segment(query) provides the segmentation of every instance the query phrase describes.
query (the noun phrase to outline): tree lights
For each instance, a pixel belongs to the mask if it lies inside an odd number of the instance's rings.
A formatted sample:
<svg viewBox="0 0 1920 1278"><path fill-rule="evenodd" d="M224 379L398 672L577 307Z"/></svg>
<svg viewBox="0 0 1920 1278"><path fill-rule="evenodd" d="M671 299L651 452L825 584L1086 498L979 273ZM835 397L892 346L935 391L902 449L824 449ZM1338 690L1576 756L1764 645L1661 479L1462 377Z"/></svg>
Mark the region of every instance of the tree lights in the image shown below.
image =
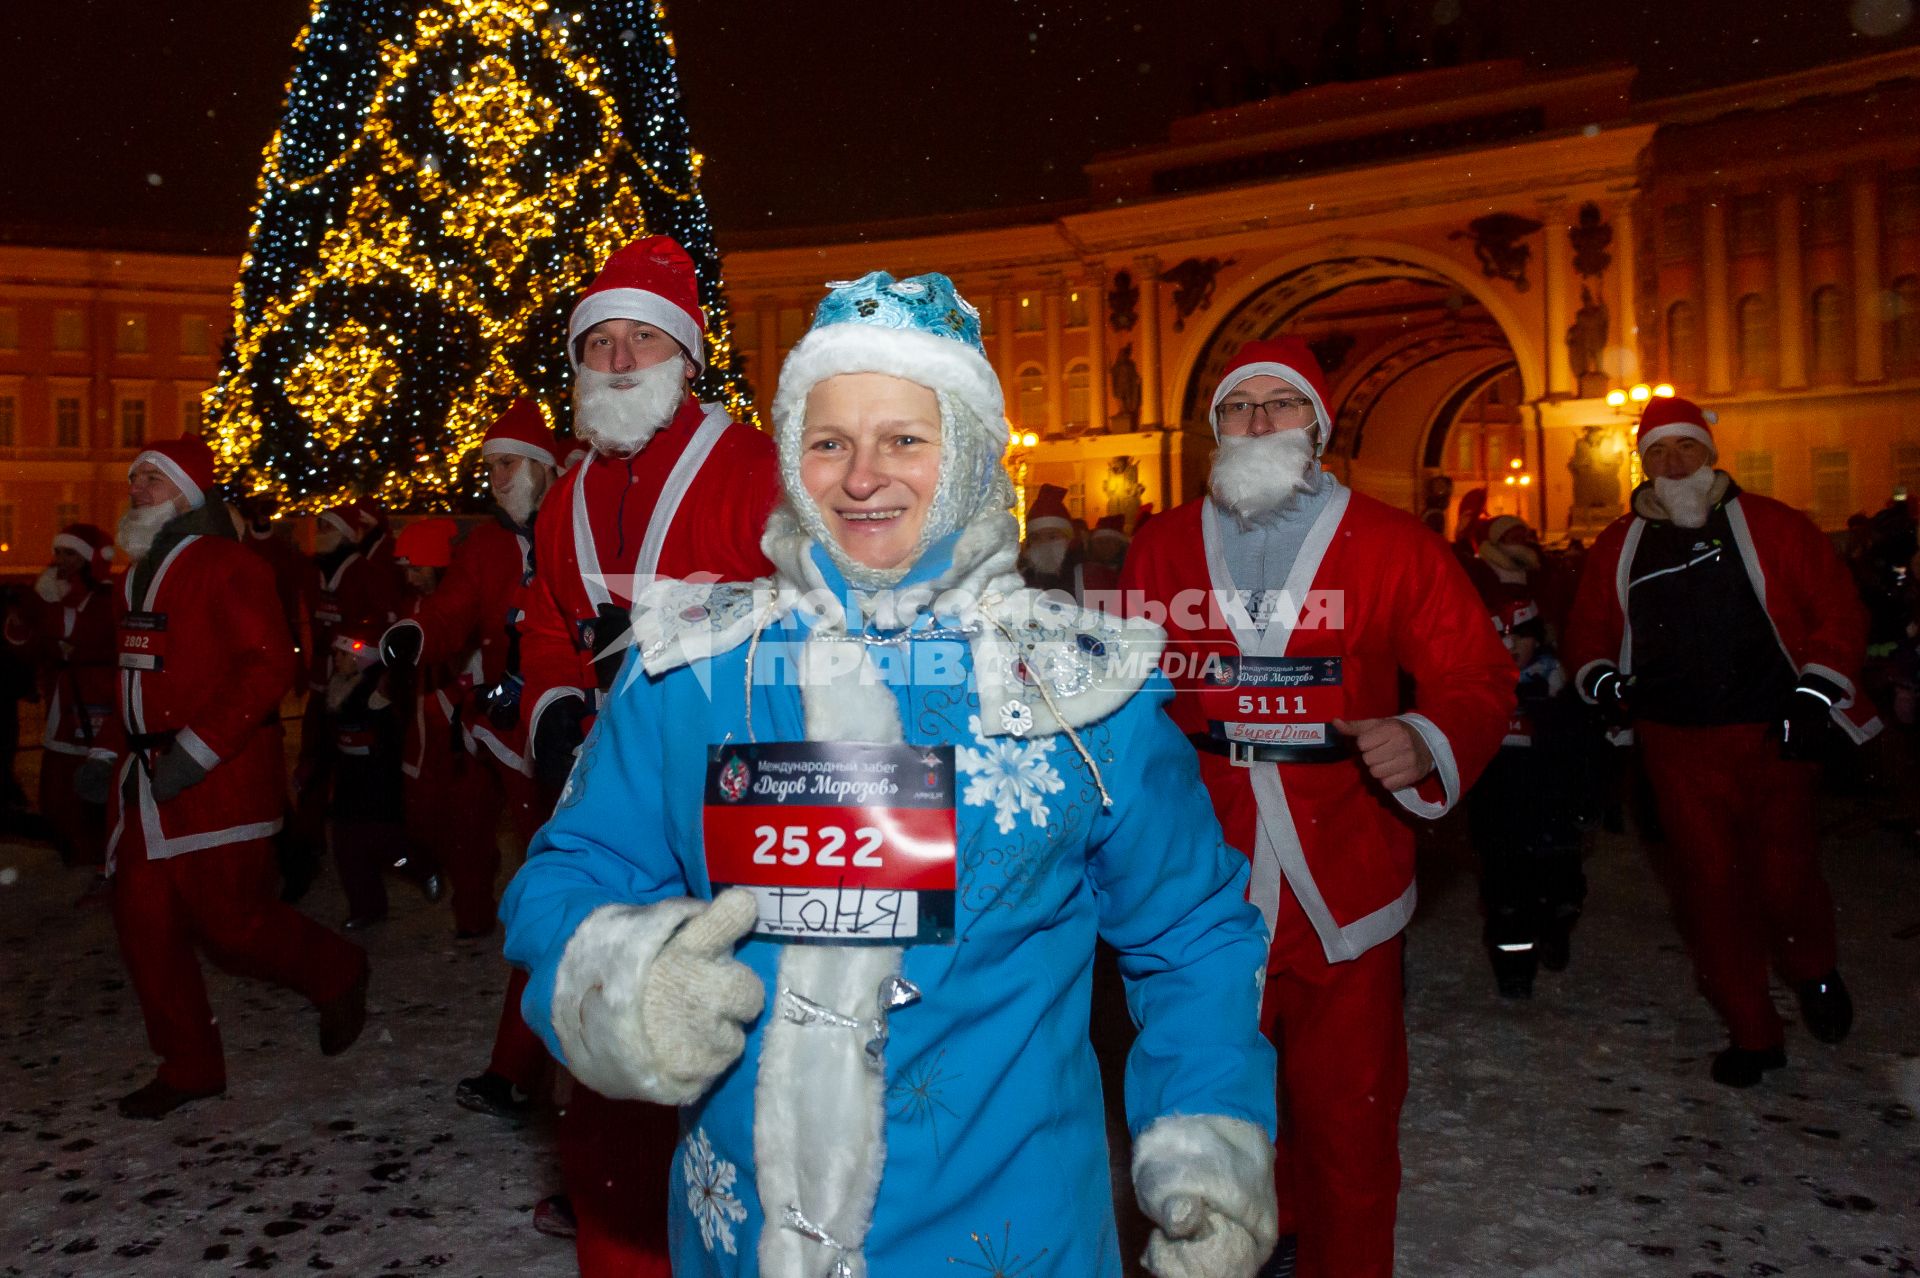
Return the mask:
<svg viewBox="0 0 1920 1278"><path fill-rule="evenodd" d="M717 256L679 97L672 40L660 0L597 0L576 10L539 0L318 0L300 37L282 125L266 148L250 240L235 293L234 338L205 407L222 476L244 492L274 491L291 510L314 510L344 496L374 494L394 508L446 508L462 492L462 463L499 409L529 393L552 415L569 390L565 323L575 299L610 252L642 233L672 234L695 260L710 324L703 397L721 397L738 419L752 413L749 395L735 368Z"/></svg>

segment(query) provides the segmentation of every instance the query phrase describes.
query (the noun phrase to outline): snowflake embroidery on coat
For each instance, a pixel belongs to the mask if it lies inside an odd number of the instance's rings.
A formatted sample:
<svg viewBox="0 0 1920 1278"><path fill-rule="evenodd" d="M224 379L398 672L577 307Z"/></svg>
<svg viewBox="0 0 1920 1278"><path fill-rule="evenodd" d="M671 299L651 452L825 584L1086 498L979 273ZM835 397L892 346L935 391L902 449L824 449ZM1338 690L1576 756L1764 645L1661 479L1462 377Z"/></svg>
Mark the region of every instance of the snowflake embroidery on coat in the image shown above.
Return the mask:
<svg viewBox="0 0 1920 1278"><path fill-rule="evenodd" d="M993 1278L1025 1278L1035 1272L1035 1268L1051 1249L1045 1248L1030 1258L1011 1250L1011 1222L1005 1222L1001 1239L997 1241L990 1234L971 1233L970 1238L979 1251L979 1260L949 1255L947 1263L982 1272Z"/></svg>
<svg viewBox="0 0 1920 1278"><path fill-rule="evenodd" d="M994 807L996 828L1002 833L1013 832L1018 814L1024 812L1033 826L1044 829L1049 821L1044 795L1060 793L1066 784L1048 758L1056 746L1052 736L1024 742L1013 738L984 738L978 714L968 717L969 731L982 748L958 746L955 760L969 778L963 797L968 804Z"/></svg>
<svg viewBox="0 0 1920 1278"><path fill-rule="evenodd" d="M746 1219L747 1211L731 1191L737 1177L737 1167L716 1154L703 1127L687 1139L682 1159L683 1173L687 1186L686 1205L698 1222L704 1247L711 1253L717 1240L727 1255L736 1254L736 1240L730 1222L739 1223Z"/></svg>

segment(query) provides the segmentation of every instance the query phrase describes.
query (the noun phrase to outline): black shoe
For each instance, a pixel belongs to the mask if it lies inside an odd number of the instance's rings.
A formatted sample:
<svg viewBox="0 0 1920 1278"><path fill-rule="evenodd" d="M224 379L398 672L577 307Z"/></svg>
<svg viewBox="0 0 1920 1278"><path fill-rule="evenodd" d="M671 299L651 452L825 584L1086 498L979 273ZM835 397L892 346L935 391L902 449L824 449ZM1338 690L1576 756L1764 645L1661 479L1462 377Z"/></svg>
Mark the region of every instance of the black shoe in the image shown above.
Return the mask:
<svg viewBox="0 0 1920 1278"><path fill-rule="evenodd" d="M341 925L344 931L351 932L362 931L386 921L387 914L381 914L349 916Z"/></svg>
<svg viewBox="0 0 1920 1278"><path fill-rule="evenodd" d="M1715 1056L1710 1069L1711 1076L1716 1083L1735 1088L1749 1088L1760 1082L1765 1071L1782 1068L1787 1064L1783 1046L1757 1050L1730 1046Z"/></svg>
<svg viewBox="0 0 1920 1278"><path fill-rule="evenodd" d="M420 883L420 888L426 901L431 904L438 904L443 898L445 894L444 881L441 875L437 873L430 873Z"/></svg>
<svg viewBox="0 0 1920 1278"><path fill-rule="evenodd" d="M1545 923L1541 930L1537 945L1538 960L1541 967L1554 972L1564 971L1570 963L1570 933L1578 917L1578 913L1568 916L1554 918Z"/></svg>
<svg viewBox="0 0 1920 1278"><path fill-rule="evenodd" d="M144 1120L156 1120L190 1102L223 1094L223 1088L200 1091L179 1090L156 1078L144 1086L120 1098L117 1103L118 1112L125 1118Z"/></svg>
<svg viewBox="0 0 1920 1278"><path fill-rule="evenodd" d="M1798 983L1795 988L1804 1024L1815 1039L1823 1043L1837 1044L1847 1037L1853 1022L1853 1005L1845 983L1836 969L1823 977Z"/></svg>
<svg viewBox="0 0 1920 1278"><path fill-rule="evenodd" d="M456 1088L455 1100L459 1105L471 1111L514 1121L523 1121L531 1110L531 1098L503 1076L487 1071L480 1075L460 1080Z"/></svg>

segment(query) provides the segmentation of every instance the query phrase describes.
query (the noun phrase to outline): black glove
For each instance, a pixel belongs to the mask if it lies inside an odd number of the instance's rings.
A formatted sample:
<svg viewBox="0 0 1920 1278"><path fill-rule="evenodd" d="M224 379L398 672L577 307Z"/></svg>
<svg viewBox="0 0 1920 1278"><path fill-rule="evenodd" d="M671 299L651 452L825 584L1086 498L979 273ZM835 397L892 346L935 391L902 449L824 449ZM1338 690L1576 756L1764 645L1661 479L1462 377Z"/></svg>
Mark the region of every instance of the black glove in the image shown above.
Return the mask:
<svg viewBox="0 0 1920 1278"><path fill-rule="evenodd" d="M603 691L611 690L630 646L631 611L611 604L600 605L594 632L592 662L598 687Z"/></svg>
<svg viewBox="0 0 1920 1278"><path fill-rule="evenodd" d="M1844 692L1829 681L1815 675L1806 675L1784 700L1771 727L1780 744L1780 757L1786 761L1811 761L1821 758L1833 732L1831 712L1834 705L1844 697Z"/></svg>
<svg viewBox="0 0 1920 1278"><path fill-rule="evenodd" d="M417 663L423 646L423 632L416 623L402 622L389 627L382 636L380 643L380 653L382 661L388 668L397 670L411 668Z"/></svg>
<svg viewBox="0 0 1920 1278"><path fill-rule="evenodd" d="M524 682L519 674L507 673L500 682L478 689L477 697L481 710L498 731L511 731L517 727L520 719L520 705Z"/></svg>
<svg viewBox="0 0 1920 1278"><path fill-rule="evenodd" d="M115 772L115 761L91 757L82 763L74 775L73 784L74 793L82 802L94 805L104 805L109 801Z"/></svg>
<svg viewBox="0 0 1920 1278"><path fill-rule="evenodd" d="M176 745L167 749L154 764L151 779L152 794L156 802L163 803L170 801L194 785L205 779L208 773L190 754Z"/></svg>
<svg viewBox="0 0 1920 1278"><path fill-rule="evenodd" d="M1611 666L1600 666L1589 672L1581 690L1583 696L1594 704L1611 727L1623 728L1631 724L1631 707L1629 702L1632 680Z"/></svg>
<svg viewBox="0 0 1920 1278"><path fill-rule="evenodd" d="M551 787L564 784L575 762L576 753L586 736L586 721L591 714L586 699L578 697L566 697L549 704L540 717L534 731L533 756L537 778Z"/></svg>

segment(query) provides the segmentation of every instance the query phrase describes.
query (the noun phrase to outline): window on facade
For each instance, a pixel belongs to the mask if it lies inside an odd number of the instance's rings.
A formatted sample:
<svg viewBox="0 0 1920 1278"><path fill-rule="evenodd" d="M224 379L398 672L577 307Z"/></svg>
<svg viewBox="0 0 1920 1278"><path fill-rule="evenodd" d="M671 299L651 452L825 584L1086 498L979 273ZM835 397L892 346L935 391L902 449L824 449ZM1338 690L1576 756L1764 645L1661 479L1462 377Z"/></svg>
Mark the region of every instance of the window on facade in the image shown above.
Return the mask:
<svg viewBox="0 0 1920 1278"><path fill-rule="evenodd" d="M1920 232L1920 170L1907 170L1890 176L1884 187L1885 209L1885 222L1888 230L1898 233Z"/></svg>
<svg viewBox="0 0 1920 1278"><path fill-rule="evenodd" d="M12 307L0 307L0 350L15 351L19 349L19 311Z"/></svg>
<svg viewBox="0 0 1920 1278"><path fill-rule="evenodd" d="M1078 427L1092 424L1092 407L1089 365L1086 361L1075 361L1068 366L1065 374L1066 406L1066 417L1069 425Z"/></svg>
<svg viewBox="0 0 1920 1278"><path fill-rule="evenodd" d="M55 526L62 529L80 521L80 508L78 504L73 502L63 502L56 505L55 510Z"/></svg>
<svg viewBox="0 0 1920 1278"><path fill-rule="evenodd" d="M1742 296L1735 309L1739 368L1738 375L1744 386L1751 388L1770 386L1775 379L1775 347L1772 315L1768 299L1763 295L1755 293Z"/></svg>
<svg viewBox="0 0 1920 1278"><path fill-rule="evenodd" d="M1038 367L1028 366L1020 371L1017 378L1017 388L1019 419L1022 428L1031 431L1041 431L1046 425L1046 381L1043 373Z"/></svg>
<svg viewBox="0 0 1920 1278"><path fill-rule="evenodd" d="M200 392L187 391L182 393L180 404L180 434L199 434L203 430L204 418Z"/></svg>
<svg viewBox="0 0 1920 1278"><path fill-rule="evenodd" d="M1687 202L1665 206L1662 210L1660 224L1659 259L1664 262L1689 261L1698 254L1698 223L1693 206Z"/></svg>
<svg viewBox="0 0 1920 1278"><path fill-rule="evenodd" d="M79 448L82 444L82 405L79 397L61 396L54 400L55 447L68 449Z"/></svg>
<svg viewBox="0 0 1920 1278"><path fill-rule="evenodd" d="M1920 276L1907 275L1894 280L1891 290L1891 312L1886 321L1885 351L1889 367L1895 376L1920 376Z"/></svg>
<svg viewBox="0 0 1920 1278"><path fill-rule="evenodd" d="M1678 301L1667 309L1666 379L1686 393L1692 393L1700 384L1697 314L1694 304L1689 301Z"/></svg>
<svg viewBox="0 0 1920 1278"><path fill-rule="evenodd" d="M55 311L53 327L53 350L67 352L84 351L87 346L84 314L81 310L64 308Z"/></svg>
<svg viewBox="0 0 1920 1278"><path fill-rule="evenodd" d="M1847 374L1847 320L1844 294L1838 286L1828 285L1818 289L1813 293L1810 306L1810 320L1812 340L1812 366L1815 379L1821 382L1845 381Z"/></svg>
<svg viewBox="0 0 1920 1278"><path fill-rule="evenodd" d="M147 316L140 312L125 312L118 317L116 325L116 351L125 354L139 354L148 351Z"/></svg>
<svg viewBox="0 0 1920 1278"><path fill-rule="evenodd" d="M1038 297L1030 295L1023 295L1019 299L1016 309L1016 332L1031 332L1040 331L1044 326L1043 308Z"/></svg>
<svg viewBox="0 0 1920 1278"><path fill-rule="evenodd" d="M1849 236L1851 212L1848 192L1844 183L1832 182L1816 186L1809 195L1805 210L1806 242L1811 245L1830 245L1844 243Z"/></svg>
<svg viewBox="0 0 1920 1278"><path fill-rule="evenodd" d="M1892 445L1894 481L1896 486L1905 487L1910 494L1920 494L1920 443L1900 442Z"/></svg>
<svg viewBox="0 0 1920 1278"><path fill-rule="evenodd" d="M1772 496L1775 490L1773 455L1771 451L1739 451L1733 455L1733 476L1742 489L1764 495Z"/></svg>
<svg viewBox="0 0 1920 1278"><path fill-rule="evenodd" d="M1732 251L1738 255L1767 253L1772 243L1770 199L1764 194L1736 196L1732 203L1730 232Z"/></svg>
<svg viewBox="0 0 1920 1278"><path fill-rule="evenodd" d="M1813 513L1816 521L1825 527L1839 527L1853 510L1850 463L1850 454L1847 449L1815 448L1811 452L1813 488Z"/></svg>
<svg viewBox="0 0 1920 1278"><path fill-rule="evenodd" d="M13 447L16 442L17 408L16 396L10 395L0 395L0 447Z"/></svg>
<svg viewBox="0 0 1920 1278"><path fill-rule="evenodd" d="M8 553L12 551L15 537L15 507L10 503L0 505L0 553Z"/></svg>
<svg viewBox="0 0 1920 1278"><path fill-rule="evenodd" d="M205 356L211 353L211 324L208 316L197 314L182 314L180 318L180 330L179 347L181 355L192 356Z"/></svg>
<svg viewBox="0 0 1920 1278"><path fill-rule="evenodd" d="M119 407L119 440L121 448L139 448L146 442L147 404L144 398L128 398L121 401Z"/></svg>
<svg viewBox="0 0 1920 1278"><path fill-rule="evenodd" d="M1088 300L1091 292L1084 288L1068 292L1066 303L1066 323L1068 328L1086 328L1089 324L1089 313Z"/></svg>

